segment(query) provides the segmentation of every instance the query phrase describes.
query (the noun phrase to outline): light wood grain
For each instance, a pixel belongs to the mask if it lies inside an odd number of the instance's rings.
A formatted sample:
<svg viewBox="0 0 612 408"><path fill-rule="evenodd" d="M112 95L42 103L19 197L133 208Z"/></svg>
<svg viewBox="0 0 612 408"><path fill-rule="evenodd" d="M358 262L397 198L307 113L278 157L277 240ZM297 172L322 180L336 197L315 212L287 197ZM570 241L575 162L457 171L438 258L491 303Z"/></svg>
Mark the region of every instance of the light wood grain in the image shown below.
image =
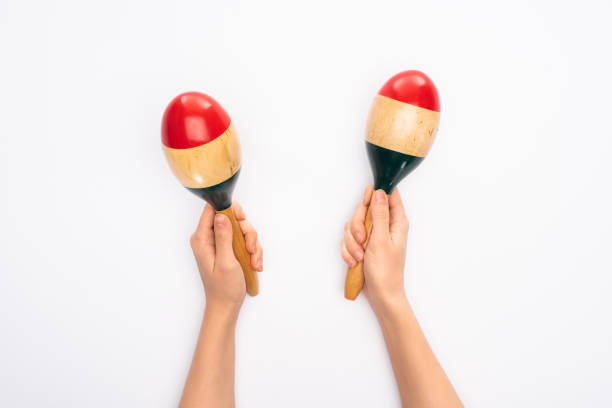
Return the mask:
<svg viewBox="0 0 612 408"><path fill-rule="evenodd" d="M351 300L355 300L363 288L365 279L363 268L363 262L360 262L353 267L348 268L345 283L345 298ZM368 208L365 220L366 235L366 239L363 245L364 250L366 249L372 229L372 221L370 208Z"/></svg>
<svg viewBox="0 0 612 408"><path fill-rule="evenodd" d="M187 149L176 149L163 146L167 160L174 174L185 187L194 188L204 188L218 184L228 179L236 173L241 165L241 150L238 137L231 122L229 127L223 134L207 144Z"/></svg>
<svg viewBox="0 0 612 408"><path fill-rule="evenodd" d="M245 280L247 293L251 296L256 296L259 291L259 285L257 273L252 267L250 259L250 255L247 250L244 237L236 218L232 206L219 212L226 215L231 221L233 233L233 249L236 257L242 268Z"/></svg>
<svg viewBox="0 0 612 408"><path fill-rule="evenodd" d="M372 105L366 128L366 140L371 143L390 150L418 157L425 157L433 143L438 127L440 113L427 109L395 100L381 95L377 95Z"/></svg>

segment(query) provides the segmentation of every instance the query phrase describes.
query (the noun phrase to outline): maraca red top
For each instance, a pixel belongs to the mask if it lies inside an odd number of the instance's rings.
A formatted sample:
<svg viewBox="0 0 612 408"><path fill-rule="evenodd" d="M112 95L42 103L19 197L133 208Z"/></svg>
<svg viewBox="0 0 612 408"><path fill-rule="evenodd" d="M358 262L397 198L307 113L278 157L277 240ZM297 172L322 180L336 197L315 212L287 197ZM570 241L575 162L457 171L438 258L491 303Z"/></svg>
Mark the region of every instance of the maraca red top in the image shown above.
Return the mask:
<svg viewBox="0 0 612 408"><path fill-rule="evenodd" d="M238 138L229 116L216 100L205 94L197 92L188 92L179 95L172 100L164 112L161 129L163 149L171 169L185 187L195 189L208 188L223 183L235 175L241 167L241 152Z"/></svg>
<svg viewBox="0 0 612 408"><path fill-rule="evenodd" d="M408 70L395 75L386 82L380 90L379 94L395 100L438 112L440 112L440 105L438 92L432 80L422 72L417 70Z"/></svg>
<svg viewBox="0 0 612 408"><path fill-rule="evenodd" d="M179 95L172 100L164 112L162 123L162 142L165 146L176 149L186 149L200 146L208 143L220 136L228 129L231 120L228 114L216 100L205 94L197 92L186 92Z"/></svg>

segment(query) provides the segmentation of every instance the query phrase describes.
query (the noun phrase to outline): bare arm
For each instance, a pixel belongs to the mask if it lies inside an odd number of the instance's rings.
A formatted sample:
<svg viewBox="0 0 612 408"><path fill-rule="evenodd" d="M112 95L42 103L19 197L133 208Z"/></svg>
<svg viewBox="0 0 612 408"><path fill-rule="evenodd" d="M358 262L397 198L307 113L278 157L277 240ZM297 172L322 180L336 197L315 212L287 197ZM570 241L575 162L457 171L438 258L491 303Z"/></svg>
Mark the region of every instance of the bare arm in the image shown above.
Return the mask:
<svg viewBox="0 0 612 408"><path fill-rule="evenodd" d="M206 305L199 337L180 403L180 408L203 407L225 408L235 406L234 387L235 343L235 329L238 316L246 291L242 270L234 255L232 247L232 228L229 219L224 215L215 213L213 209L206 205L196 232L192 236L191 243L198 265L206 293ZM234 202L234 210L245 238L247 249L251 255L251 263L256 270L262 271L262 249L257 240L257 234L245 218L244 213L238 204Z"/></svg>
<svg viewBox="0 0 612 408"><path fill-rule="evenodd" d="M463 407L454 389L434 355L424 335L410 306L404 290L403 274L408 223L397 188L388 196L381 190L373 193L370 186L364 195L364 199L358 206L352 219L346 226L342 247L342 254L345 261L351 266L358 261L364 260L365 286L364 290L371 306L378 319L388 349L403 407ZM361 246L365 239L365 219L368 203L370 207L373 227L369 241L365 252Z"/></svg>
<svg viewBox="0 0 612 408"><path fill-rule="evenodd" d="M235 329L236 317L226 311L207 308L205 312L191 367L187 378L182 397L180 407L184 408L195 407L234 407L234 367Z"/></svg>
<svg viewBox="0 0 612 408"><path fill-rule="evenodd" d="M432 351L406 298L396 304L378 312L377 316L384 336L403 406L408 407L463 407L455 391Z"/></svg>

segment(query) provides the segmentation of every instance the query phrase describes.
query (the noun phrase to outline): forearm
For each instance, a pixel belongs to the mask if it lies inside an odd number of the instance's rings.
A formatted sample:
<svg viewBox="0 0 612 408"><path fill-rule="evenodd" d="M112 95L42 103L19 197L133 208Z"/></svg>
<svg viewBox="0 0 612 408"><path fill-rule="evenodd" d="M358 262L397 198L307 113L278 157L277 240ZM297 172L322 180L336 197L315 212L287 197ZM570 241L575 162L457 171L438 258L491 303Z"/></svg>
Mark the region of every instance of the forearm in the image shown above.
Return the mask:
<svg viewBox="0 0 612 408"><path fill-rule="evenodd" d="M205 312L197 344L192 363L186 382L180 404L180 408L203 407L218 407L223 408L235 406L234 393L235 335L235 329L237 314L223 309L207 306Z"/></svg>
<svg viewBox="0 0 612 408"><path fill-rule="evenodd" d="M383 305L376 312L385 340L400 393L403 407L461 407L462 405L451 384L437 360L430 347L406 298L402 297Z"/></svg>

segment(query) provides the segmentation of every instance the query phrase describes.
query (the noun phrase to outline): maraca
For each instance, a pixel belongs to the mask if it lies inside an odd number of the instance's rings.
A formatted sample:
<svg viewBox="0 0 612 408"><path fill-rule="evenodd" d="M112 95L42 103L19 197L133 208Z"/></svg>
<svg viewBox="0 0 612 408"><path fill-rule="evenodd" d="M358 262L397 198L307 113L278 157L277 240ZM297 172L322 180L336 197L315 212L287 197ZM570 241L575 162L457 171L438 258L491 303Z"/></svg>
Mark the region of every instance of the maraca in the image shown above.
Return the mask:
<svg viewBox="0 0 612 408"><path fill-rule="evenodd" d="M209 96L198 92L189 92L178 95L171 101L164 112L161 129L163 148L168 162L173 172L185 188L207 201L217 212L225 214L231 222L233 230L233 249L244 273L247 293L252 296L257 295L259 290L258 278L250 263L250 256L246 249L245 241L232 208L232 193L241 168L241 151L239 141L231 119L227 113L216 100Z"/></svg>
<svg viewBox="0 0 612 408"><path fill-rule="evenodd" d="M421 163L431 147L438 127L440 112L440 104L437 90L430 78L420 71L410 70L395 75L385 83L376 96L372 105L366 127L366 148L374 179L374 190L382 189L389 195L400 181ZM363 264L359 263L348 270L345 285L345 297L353 301L362 289L364 282ZM372 227L370 210L368 210L365 222L367 237L363 246L366 247Z"/></svg>

